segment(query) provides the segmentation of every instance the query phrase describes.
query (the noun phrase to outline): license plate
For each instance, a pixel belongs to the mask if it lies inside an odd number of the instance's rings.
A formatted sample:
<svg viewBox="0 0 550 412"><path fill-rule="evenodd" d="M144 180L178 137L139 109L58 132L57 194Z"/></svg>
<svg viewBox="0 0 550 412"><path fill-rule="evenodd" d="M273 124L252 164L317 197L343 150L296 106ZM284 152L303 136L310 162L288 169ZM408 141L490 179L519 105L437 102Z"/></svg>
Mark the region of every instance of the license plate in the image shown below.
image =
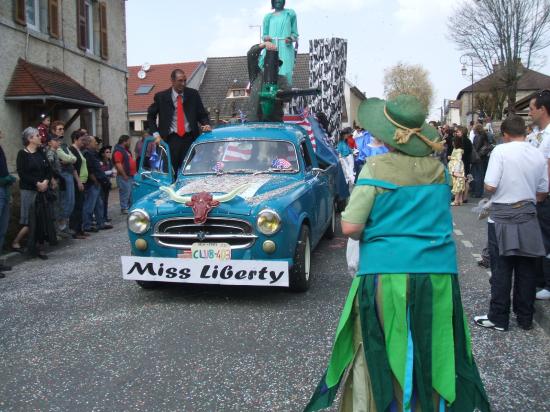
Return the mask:
<svg viewBox="0 0 550 412"><path fill-rule="evenodd" d="M191 258L195 259L222 260L231 260L231 246L227 243L208 243L198 242L192 244L191 249Z"/></svg>

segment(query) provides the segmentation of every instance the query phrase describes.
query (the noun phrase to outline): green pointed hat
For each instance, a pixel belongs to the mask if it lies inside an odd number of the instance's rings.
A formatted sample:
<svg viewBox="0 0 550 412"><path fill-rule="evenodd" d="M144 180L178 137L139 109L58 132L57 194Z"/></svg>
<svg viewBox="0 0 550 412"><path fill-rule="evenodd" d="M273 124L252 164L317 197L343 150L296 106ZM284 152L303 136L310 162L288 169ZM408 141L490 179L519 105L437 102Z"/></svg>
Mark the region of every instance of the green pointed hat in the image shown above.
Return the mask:
<svg viewBox="0 0 550 412"><path fill-rule="evenodd" d="M440 138L436 129L425 122L427 114L422 105L416 97L409 95L400 95L395 98L386 101L378 98L369 98L361 103L358 110L358 118L360 125L377 138L400 151L412 156L421 157L429 155L432 151L443 151L443 145L439 142Z"/></svg>

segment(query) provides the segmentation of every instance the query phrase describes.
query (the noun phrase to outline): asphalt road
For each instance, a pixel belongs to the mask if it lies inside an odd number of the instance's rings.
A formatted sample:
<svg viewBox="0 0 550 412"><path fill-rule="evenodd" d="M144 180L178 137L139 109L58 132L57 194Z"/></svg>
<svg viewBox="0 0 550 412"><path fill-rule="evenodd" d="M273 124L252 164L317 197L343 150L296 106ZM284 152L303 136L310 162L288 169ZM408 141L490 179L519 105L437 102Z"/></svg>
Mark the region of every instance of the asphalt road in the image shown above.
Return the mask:
<svg viewBox="0 0 550 412"><path fill-rule="evenodd" d="M306 294L294 294L281 289L265 288L206 287L194 285L170 286L149 292L121 278L119 256L129 252L123 222L118 222L115 230L95 234L89 241L76 241L52 251L48 261L30 260L20 264L0 282L0 411L300 411L307 402L325 368L339 314L351 280L346 271L344 238L322 242L313 255L313 286ZM472 326L473 349L495 411L550 411L548 392L550 377L550 338L538 327L528 333L512 325L510 332L501 333ZM484 242L484 227L465 206L454 210L456 226L464 307L469 320L475 314L485 313L488 302L488 273L476 265L473 253L478 253Z"/></svg>

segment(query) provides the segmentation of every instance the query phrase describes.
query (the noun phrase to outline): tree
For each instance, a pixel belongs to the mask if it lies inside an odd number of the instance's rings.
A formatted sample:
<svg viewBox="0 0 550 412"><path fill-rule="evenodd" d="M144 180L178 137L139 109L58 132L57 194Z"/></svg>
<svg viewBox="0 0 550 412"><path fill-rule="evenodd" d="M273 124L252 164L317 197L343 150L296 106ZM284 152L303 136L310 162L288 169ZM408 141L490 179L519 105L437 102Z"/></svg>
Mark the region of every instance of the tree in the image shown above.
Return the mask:
<svg viewBox="0 0 550 412"><path fill-rule="evenodd" d="M459 50L466 52L472 57L477 65L485 69L486 74L491 74L494 67L498 67L499 82L506 96L509 113L514 113L518 80L521 74L521 63L524 67L531 68L544 58L541 52L550 45L550 0L462 0L453 14L449 17L448 26L450 37L458 46Z"/></svg>
<svg viewBox="0 0 550 412"><path fill-rule="evenodd" d="M384 79L384 93L386 98L390 99L401 94L409 94L417 97L425 108L426 112L428 112L433 99L433 87L429 79L429 72L420 65L410 65L399 61L396 65L385 70Z"/></svg>

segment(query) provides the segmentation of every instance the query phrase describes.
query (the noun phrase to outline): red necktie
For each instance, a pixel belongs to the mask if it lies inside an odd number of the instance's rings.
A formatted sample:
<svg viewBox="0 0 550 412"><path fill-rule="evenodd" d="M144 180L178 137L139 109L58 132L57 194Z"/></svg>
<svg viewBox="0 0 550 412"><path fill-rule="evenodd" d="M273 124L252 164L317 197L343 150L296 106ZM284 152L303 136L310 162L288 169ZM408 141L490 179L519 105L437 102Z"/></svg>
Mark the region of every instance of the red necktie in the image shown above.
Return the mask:
<svg viewBox="0 0 550 412"><path fill-rule="evenodd" d="M181 137L182 137L186 134L185 127L185 116L183 108L183 97L182 95L178 95L177 102L177 134Z"/></svg>

